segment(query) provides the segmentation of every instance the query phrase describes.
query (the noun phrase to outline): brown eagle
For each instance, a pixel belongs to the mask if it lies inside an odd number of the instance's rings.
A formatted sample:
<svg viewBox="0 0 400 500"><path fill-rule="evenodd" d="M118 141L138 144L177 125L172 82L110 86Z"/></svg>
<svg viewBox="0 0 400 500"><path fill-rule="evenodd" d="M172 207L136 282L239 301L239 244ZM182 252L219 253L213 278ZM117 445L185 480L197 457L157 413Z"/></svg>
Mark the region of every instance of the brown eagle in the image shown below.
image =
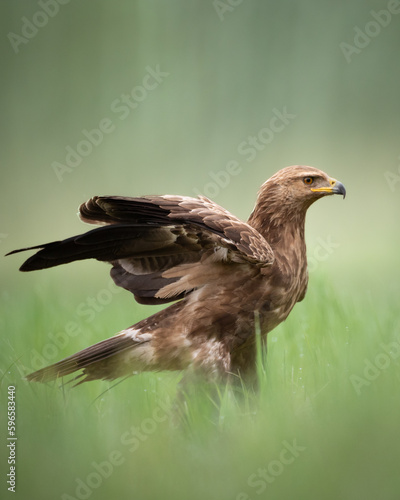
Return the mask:
<svg viewBox="0 0 400 500"><path fill-rule="evenodd" d="M11 252L40 249L21 266L20 271L40 270L82 259L93 258L111 263L111 276L116 284L132 292L137 302L144 304L174 303L167 308L141 321L112 337L27 376L27 380L44 382L82 370L77 377L81 382L97 379L113 379L140 371L179 370L190 368L215 380L238 376L245 379L254 375L256 363L256 319L264 336L286 318L296 303L305 297L308 279L304 231L306 211L317 199L334 194L346 195L344 185L318 169L306 166L292 166L280 170L262 185L254 209L246 223L206 197L158 196L128 197L96 196L80 206L79 213L82 221L102 226L83 234L66 239Z"/></svg>

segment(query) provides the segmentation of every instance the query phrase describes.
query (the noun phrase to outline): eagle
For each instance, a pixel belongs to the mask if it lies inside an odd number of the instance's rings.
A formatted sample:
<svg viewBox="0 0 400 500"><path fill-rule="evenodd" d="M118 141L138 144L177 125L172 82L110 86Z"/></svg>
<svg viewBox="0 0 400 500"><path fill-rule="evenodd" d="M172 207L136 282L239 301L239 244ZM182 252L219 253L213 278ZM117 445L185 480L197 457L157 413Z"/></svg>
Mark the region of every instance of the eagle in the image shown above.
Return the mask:
<svg viewBox="0 0 400 500"><path fill-rule="evenodd" d="M144 371L189 370L209 380L252 379L256 371L256 334L257 328L263 338L287 317L295 304L303 299L307 291L308 277L305 238L305 220L307 209L320 198L335 194L346 195L345 186L317 168L296 165L281 169L261 185L254 209L246 223L204 196L192 197L170 195L137 197L95 196L79 207L81 221L101 226L82 234L58 241L12 251L8 255L27 250L39 250L22 264L20 271L40 270L79 260L93 258L111 264L111 277L117 285L131 292L138 304L172 304L115 335L51 365L27 375L29 381L45 382L78 372L74 379L79 383L98 379L111 380Z"/></svg>

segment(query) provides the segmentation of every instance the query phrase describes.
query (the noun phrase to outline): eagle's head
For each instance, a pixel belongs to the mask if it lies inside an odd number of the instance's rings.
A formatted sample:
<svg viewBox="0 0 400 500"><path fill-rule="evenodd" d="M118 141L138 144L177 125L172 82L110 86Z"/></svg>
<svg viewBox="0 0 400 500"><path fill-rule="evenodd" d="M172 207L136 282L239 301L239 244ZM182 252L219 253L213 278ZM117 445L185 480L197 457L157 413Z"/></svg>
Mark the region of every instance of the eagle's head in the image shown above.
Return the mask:
<svg viewBox="0 0 400 500"><path fill-rule="evenodd" d="M307 208L315 201L324 196L336 194L346 195L346 191L344 185L335 179L330 177L324 172L313 167L305 166L291 166L280 170L264 183L261 189L260 195L264 196L266 200L270 198L280 199L282 206L287 205L298 209Z"/></svg>

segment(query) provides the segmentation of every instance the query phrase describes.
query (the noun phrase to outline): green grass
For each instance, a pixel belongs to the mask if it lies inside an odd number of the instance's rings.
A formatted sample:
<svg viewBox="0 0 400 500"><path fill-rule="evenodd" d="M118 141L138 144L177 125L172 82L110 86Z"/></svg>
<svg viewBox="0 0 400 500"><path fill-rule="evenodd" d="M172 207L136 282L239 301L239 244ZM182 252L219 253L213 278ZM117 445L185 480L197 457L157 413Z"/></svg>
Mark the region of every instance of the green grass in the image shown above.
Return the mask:
<svg viewBox="0 0 400 500"><path fill-rule="evenodd" d="M354 285L354 291L328 285L331 279L312 276L306 300L297 305L287 321L270 334L267 359L259 352L260 393L256 394L245 388L241 390L198 384L188 389L185 403L176 397L180 373L152 373L137 375L116 385L103 382L93 382L74 388L57 384L29 384L21 378L35 358L51 340L46 332L61 332L73 317L85 333L68 339L64 346L46 349L58 359L112 334L146 315L152 309L135 307L128 294L117 295L89 322L76 317L77 304L86 299L87 289L71 291L46 288L22 294L10 292L3 296L1 351L1 433L7 429L4 414L8 385L16 385L17 409L17 494L12 498L33 499L90 498L240 500L261 498L276 499L397 499L400 486L398 467L400 460L399 441L400 321L398 312L399 294L374 289L372 293ZM2 439L2 471L7 470L5 439ZM5 480L2 474L1 496L8 499ZM363 373L368 365L370 381Z"/></svg>

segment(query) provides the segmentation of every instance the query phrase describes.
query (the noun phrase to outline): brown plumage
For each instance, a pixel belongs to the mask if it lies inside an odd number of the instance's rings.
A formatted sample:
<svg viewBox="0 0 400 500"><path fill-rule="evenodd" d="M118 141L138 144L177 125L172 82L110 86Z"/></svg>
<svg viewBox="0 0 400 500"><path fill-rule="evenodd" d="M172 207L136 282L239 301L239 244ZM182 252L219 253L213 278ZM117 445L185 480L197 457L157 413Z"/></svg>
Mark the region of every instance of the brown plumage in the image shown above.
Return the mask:
<svg viewBox="0 0 400 500"><path fill-rule="evenodd" d="M313 202L329 194L345 194L345 186L313 167L293 166L280 170L261 186L254 210L246 223L205 197L149 196L135 198L113 197L94 197L80 207L80 217L84 222L103 225L84 234L59 241L15 251L41 249L21 266L22 271L38 270L91 257L112 264L111 275L116 284L132 292L139 303L158 304L177 301L172 305L110 338L85 349L59 362L28 375L28 380L43 382L81 370L82 381L98 379L112 379L146 370L182 370L190 367L215 379L226 378L228 374L249 378L255 371L255 317L259 318L261 332L264 336L286 318L295 304L304 298L308 280L304 228L306 211Z"/></svg>

